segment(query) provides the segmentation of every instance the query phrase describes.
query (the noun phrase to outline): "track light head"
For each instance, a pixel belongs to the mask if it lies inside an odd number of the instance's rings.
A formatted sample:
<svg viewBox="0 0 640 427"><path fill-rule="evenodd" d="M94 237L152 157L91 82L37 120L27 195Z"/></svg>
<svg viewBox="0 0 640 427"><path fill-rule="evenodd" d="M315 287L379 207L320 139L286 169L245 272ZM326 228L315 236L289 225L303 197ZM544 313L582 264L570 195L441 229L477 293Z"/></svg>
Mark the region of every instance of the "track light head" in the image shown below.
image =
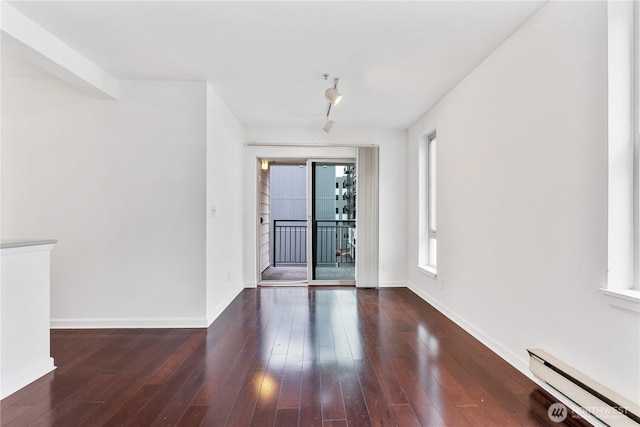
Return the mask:
<svg viewBox="0 0 640 427"><path fill-rule="evenodd" d="M323 126L323 130L328 134L330 134L332 130L335 125L335 123L332 119L331 121L329 121Z"/></svg>
<svg viewBox="0 0 640 427"><path fill-rule="evenodd" d="M334 105L338 105L341 101L342 99L342 95L334 88L328 88L325 92L325 96L329 102L330 102Z"/></svg>

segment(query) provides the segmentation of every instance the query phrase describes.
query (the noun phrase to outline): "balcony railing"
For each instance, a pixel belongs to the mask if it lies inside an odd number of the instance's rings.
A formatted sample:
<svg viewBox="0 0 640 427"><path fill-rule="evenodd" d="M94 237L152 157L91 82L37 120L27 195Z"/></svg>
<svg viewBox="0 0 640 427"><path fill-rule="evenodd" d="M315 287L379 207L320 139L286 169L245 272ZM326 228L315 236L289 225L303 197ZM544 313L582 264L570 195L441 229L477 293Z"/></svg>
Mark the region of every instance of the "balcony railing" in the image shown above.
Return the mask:
<svg viewBox="0 0 640 427"><path fill-rule="evenodd" d="M274 220L273 241L273 266L275 267L279 264L285 264L288 266L305 266L307 263L307 220Z"/></svg>
<svg viewBox="0 0 640 427"><path fill-rule="evenodd" d="M356 243L355 230L356 220L317 220L315 224L315 243L313 248L316 262L316 266L333 266L337 267L343 264L354 264ZM307 226L305 220L274 220L273 241L273 266L281 265L294 266L303 266L307 264Z"/></svg>

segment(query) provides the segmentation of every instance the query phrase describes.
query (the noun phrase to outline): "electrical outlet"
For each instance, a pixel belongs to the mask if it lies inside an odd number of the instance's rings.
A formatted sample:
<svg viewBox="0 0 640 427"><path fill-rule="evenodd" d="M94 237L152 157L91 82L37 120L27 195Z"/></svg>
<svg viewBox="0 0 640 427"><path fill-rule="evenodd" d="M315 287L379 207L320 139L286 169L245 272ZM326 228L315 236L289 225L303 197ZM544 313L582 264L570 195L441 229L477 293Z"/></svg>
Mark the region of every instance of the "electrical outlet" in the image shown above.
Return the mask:
<svg viewBox="0 0 640 427"><path fill-rule="evenodd" d="M443 291L445 287L444 280L445 279L441 279L440 282L440 287Z"/></svg>
<svg viewBox="0 0 640 427"><path fill-rule="evenodd" d="M210 217L215 218L217 214L217 207L215 205L211 205L210 208Z"/></svg>
<svg viewBox="0 0 640 427"><path fill-rule="evenodd" d="M228 282L232 281L231 280L231 275L229 271L228 273Z"/></svg>

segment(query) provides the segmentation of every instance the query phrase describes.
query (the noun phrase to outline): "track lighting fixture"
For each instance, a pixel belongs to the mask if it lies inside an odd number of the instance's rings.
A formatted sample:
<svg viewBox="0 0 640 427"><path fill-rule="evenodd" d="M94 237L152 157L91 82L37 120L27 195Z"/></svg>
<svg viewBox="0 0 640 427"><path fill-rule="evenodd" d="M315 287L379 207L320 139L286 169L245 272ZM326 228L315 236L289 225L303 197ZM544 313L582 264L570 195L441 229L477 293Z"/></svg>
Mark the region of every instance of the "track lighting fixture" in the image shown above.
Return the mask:
<svg viewBox="0 0 640 427"><path fill-rule="evenodd" d="M335 125L335 123L333 120L329 120L329 116L333 105L337 106L341 101L343 97L341 93L337 91L338 87L339 78L334 78L334 86L325 90L325 96L329 103L326 115L327 123L323 126L323 130L328 134L330 133ZM328 80L329 76L328 74L324 74L324 80Z"/></svg>
<svg viewBox="0 0 640 427"><path fill-rule="evenodd" d="M327 123L323 126L323 130L328 134L331 132L335 124L335 123L332 119L331 121L327 121Z"/></svg>
<svg viewBox="0 0 640 427"><path fill-rule="evenodd" d="M327 88L325 92L325 96L329 102L336 106L341 102L342 98L342 94L341 94L334 88ZM338 79L336 79L336 85L337 87L337 83Z"/></svg>
<svg viewBox="0 0 640 427"><path fill-rule="evenodd" d="M332 104L336 106L340 103L342 99L342 95L337 89L339 80L338 78L334 78L334 86L327 89L326 88L325 95L326 99ZM326 81L328 79L328 75L326 73L324 76Z"/></svg>

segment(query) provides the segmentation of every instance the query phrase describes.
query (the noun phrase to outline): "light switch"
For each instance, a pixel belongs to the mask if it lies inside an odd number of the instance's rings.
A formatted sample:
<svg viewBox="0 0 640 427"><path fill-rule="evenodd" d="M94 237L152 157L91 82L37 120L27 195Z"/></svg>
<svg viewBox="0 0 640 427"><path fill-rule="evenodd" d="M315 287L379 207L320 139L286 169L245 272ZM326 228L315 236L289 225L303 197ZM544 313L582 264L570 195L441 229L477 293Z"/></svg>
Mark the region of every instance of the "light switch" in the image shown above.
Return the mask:
<svg viewBox="0 0 640 427"><path fill-rule="evenodd" d="M215 205L211 205L210 208L210 217L215 218L217 213L217 209Z"/></svg>

